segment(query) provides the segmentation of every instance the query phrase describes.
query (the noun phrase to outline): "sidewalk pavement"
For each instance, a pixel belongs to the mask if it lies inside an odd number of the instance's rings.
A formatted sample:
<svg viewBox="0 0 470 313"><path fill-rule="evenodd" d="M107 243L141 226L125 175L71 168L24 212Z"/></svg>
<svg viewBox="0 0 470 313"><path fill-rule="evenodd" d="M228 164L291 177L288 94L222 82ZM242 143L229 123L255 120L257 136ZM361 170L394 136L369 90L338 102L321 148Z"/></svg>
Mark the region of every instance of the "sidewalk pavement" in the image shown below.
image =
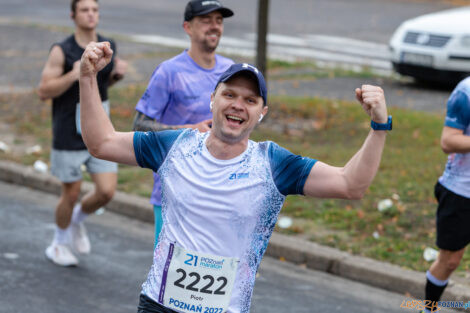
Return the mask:
<svg viewBox="0 0 470 313"><path fill-rule="evenodd" d="M424 299L425 273L403 269L397 266L363 257L351 255L333 248L323 246L293 236L289 236L273 233L266 252L268 256L278 258L316 270L323 271L349 279L402 294L406 297L412 297L418 299ZM13 162L0 161L0 180L10 183L21 185L45 192L60 195L60 182L50 174L36 172L32 167L26 167ZM153 210L147 198L141 197L120 192L116 192L114 199L105 207L110 211L146 222L153 223ZM451 281L441 300L470 301L470 284ZM92 183L84 182L82 186L82 195L93 188Z"/></svg>

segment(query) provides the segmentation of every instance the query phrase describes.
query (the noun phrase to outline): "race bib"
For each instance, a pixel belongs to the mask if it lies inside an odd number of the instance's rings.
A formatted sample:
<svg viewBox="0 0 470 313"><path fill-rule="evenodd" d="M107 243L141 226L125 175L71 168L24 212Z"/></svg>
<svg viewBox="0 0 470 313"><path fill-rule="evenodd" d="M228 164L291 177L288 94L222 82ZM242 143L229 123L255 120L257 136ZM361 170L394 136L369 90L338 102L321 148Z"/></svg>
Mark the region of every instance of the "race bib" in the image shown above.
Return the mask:
<svg viewBox="0 0 470 313"><path fill-rule="evenodd" d="M81 129L80 118L80 103L77 103L76 106L76 126L77 134L82 135ZM102 102L103 107L107 115L109 116L110 112L110 107L109 100L107 100Z"/></svg>
<svg viewBox="0 0 470 313"><path fill-rule="evenodd" d="M219 313L223 313L227 311L234 283L239 260L235 258L216 256L192 251L188 251L171 243L167 260L165 266L162 278L162 285L159 296L159 302L165 306L172 309L184 312Z"/></svg>

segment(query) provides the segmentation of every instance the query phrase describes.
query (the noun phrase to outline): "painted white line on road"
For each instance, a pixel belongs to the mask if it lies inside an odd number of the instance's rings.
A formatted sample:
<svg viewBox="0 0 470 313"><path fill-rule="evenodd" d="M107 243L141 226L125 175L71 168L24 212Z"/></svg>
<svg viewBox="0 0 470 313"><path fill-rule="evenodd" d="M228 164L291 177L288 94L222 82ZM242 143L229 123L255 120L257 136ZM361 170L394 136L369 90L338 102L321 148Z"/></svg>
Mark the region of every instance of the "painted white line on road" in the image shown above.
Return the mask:
<svg viewBox="0 0 470 313"><path fill-rule="evenodd" d="M321 50L354 54L360 56L369 56L381 59L389 59L389 49L387 45L343 37L320 35L303 34L298 37L294 37L285 35L273 34L269 34L267 38L268 43L274 45L305 47L315 48ZM253 42L256 41L256 33L246 34L246 38Z"/></svg>
<svg viewBox="0 0 470 313"><path fill-rule="evenodd" d="M155 35L132 35L131 38L134 42L142 43L155 44L159 45L166 46L181 48L188 48L189 46L189 42L188 40L178 39L170 37L167 37Z"/></svg>
<svg viewBox="0 0 470 313"><path fill-rule="evenodd" d="M351 47L360 48L364 50L370 49L374 49L388 50L388 46L384 44L380 44L378 43L359 40L350 38L334 36L318 35L312 35L308 34L303 36L309 40L313 40L333 44L337 46L346 45Z"/></svg>
<svg viewBox="0 0 470 313"><path fill-rule="evenodd" d="M388 46L384 44L380 44L371 42L361 41L349 38L329 36L319 35L306 35L306 39L310 47L325 50L327 51L340 52L353 55L366 57L370 57L383 60L390 60L391 54Z"/></svg>
<svg viewBox="0 0 470 313"><path fill-rule="evenodd" d="M268 34L267 39L268 43L271 44L280 45L293 46L304 47L308 46L308 43L302 38L283 35L277 34ZM257 35L253 33L248 36L254 39L255 40Z"/></svg>
<svg viewBox="0 0 470 313"><path fill-rule="evenodd" d="M308 59L319 60L329 62L336 62L342 64L346 64L359 65L372 68L385 69L391 69L391 65L390 62L376 59L368 57L357 56L346 54L336 53L311 49L301 48L291 48L274 46L269 48L269 55L275 54L280 56L282 60L282 56L287 54L294 55L299 58L304 59Z"/></svg>
<svg viewBox="0 0 470 313"><path fill-rule="evenodd" d="M251 49L255 50L255 41L251 40L241 39L232 37L224 36L223 36L220 41L220 45L223 46L228 46L240 48Z"/></svg>
<svg viewBox="0 0 470 313"><path fill-rule="evenodd" d="M268 53L269 58L278 59L288 61L308 60L324 62L331 64L348 65L388 71L392 68L388 56L388 49L386 45L346 38L320 35L303 35L303 37L296 37L274 34L269 34L267 39L269 44ZM225 36L221 39L218 51L225 53L249 57L254 57L256 48L255 43L255 34L247 34L244 39ZM135 35L130 37L136 42L147 43L182 48L189 48L189 40L153 35Z"/></svg>

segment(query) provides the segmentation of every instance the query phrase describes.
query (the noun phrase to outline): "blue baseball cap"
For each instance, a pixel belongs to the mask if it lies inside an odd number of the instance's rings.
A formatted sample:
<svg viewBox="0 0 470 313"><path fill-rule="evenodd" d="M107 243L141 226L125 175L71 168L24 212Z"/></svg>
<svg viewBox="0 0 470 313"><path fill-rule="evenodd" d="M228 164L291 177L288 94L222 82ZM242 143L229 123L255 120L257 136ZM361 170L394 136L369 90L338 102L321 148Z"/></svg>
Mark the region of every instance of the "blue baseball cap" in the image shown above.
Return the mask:
<svg viewBox="0 0 470 313"><path fill-rule="evenodd" d="M267 92L266 83L263 75L260 70L259 70L254 66L247 63L238 63L236 64L232 64L220 77L217 83L215 89L220 83L224 83L228 81L233 77L238 74L242 72L246 72L250 73L256 80L258 87L259 94L263 99L265 107L267 104Z"/></svg>

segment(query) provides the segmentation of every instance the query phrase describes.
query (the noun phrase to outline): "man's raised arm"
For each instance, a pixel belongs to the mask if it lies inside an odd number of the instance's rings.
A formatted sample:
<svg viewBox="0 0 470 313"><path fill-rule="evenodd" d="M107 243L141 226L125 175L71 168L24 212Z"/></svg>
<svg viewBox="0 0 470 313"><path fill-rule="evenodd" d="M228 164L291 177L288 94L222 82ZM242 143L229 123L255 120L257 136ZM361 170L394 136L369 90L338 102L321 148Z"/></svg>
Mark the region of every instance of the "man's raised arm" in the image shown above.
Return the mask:
<svg viewBox="0 0 470 313"><path fill-rule="evenodd" d="M387 132L383 130L372 130L369 133L364 143L360 149L347 163L344 167L334 167L321 162L317 162L311 171L304 186L304 194L309 196L335 198L358 199L362 197L374 178L379 166ZM375 123L387 125L388 120L387 109L383 91L380 87L368 85L363 85L362 88L356 88L356 97L365 111Z"/></svg>
<svg viewBox="0 0 470 313"><path fill-rule="evenodd" d="M80 66L80 77L79 81L80 85L81 121L81 126L83 139L90 153L94 156L101 159L132 165L137 165L133 145L133 132L116 132L102 106L97 83L96 74L110 62L113 51L111 50L109 42L100 42L102 43L91 42L86 48L82 56Z"/></svg>

